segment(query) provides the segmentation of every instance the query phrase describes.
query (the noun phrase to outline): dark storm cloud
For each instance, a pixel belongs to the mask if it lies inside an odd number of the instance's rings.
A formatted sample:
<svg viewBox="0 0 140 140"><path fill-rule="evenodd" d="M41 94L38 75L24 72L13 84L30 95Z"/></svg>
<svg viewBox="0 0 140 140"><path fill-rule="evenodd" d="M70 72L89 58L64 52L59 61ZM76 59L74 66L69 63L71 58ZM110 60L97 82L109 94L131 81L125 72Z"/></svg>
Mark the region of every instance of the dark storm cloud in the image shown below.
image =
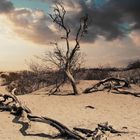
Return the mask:
<svg viewBox="0 0 140 140"><path fill-rule="evenodd" d="M6 0L0 0L0 13L7 13L14 9L14 7L12 3L10 1Z"/></svg>
<svg viewBox="0 0 140 140"><path fill-rule="evenodd" d="M73 11L68 12L68 15L66 21L68 23L74 28L73 31L77 31L76 30L78 26L78 19L84 15L86 12L89 16L89 32L86 38L85 37L85 41L93 41L99 36L103 36L108 40L117 39L115 38L120 38L127 35L127 34L134 29L140 29L140 0L107 0L102 4L100 4L100 7L97 7L95 1L93 0L76 0L78 1L72 0L61 0L62 3L65 3L63 4L72 8L73 6ZM77 13L75 12L76 10L75 5L79 5L79 6L81 9L81 11ZM59 0L54 0L54 3L59 2L61 1Z"/></svg>
<svg viewBox="0 0 140 140"><path fill-rule="evenodd" d="M73 11L68 11L68 15L66 19L66 22L72 27L74 32L75 32L78 27L78 22L80 17L81 17L86 13L88 13L89 17L89 32L86 38L85 37L85 41L93 41L99 36L103 36L108 40L110 40L123 37L130 33L133 29L140 29L140 0L104 0L103 5L102 3L97 8L95 1L93 0L54 0L53 3L62 2L67 8L67 6L73 8ZM78 6L82 9L81 10L80 12L76 12L77 9L76 9L75 5L80 5Z"/></svg>
<svg viewBox="0 0 140 140"><path fill-rule="evenodd" d="M78 27L79 19L85 15L85 14L89 14L88 33L83 40L86 42L91 42L95 40L98 36L102 36L106 38L107 40L111 40L119 38L122 38L123 36L127 36L131 31L140 29L140 0L104 0L104 2L97 5L95 1L93 0L42 0L40 1L46 2L52 7L55 3L59 2L63 3L65 8L67 11L67 15L65 21L65 23L69 25L71 27L72 31L72 35L74 39L74 37ZM49 40L54 38L56 35L55 30L51 30L50 26L52 21L47 16L42 10L42 17L38 14L35 13L40 11L36 11L29 9L24 8L22 9L14 9L14 8L13 4L9 1L5 0L0 0L0 13L3 13L11 11L9 17L11 21L15 23L16 27L17 25L16 31L27 38L31 39L32 41L41 42L39 43L49 42Z"/></svg>
<svg viewBox="0 0 140 140"><path fill-rule="evenodd" d="M139 29L140 27L140 0L119 0L115 1L111 0L110 2L112 5L112 7L117 9L118 7L118 10L124 14L126 16L131 19L131 22L134 22L134 26L132 27L137 28Z"/></svg>

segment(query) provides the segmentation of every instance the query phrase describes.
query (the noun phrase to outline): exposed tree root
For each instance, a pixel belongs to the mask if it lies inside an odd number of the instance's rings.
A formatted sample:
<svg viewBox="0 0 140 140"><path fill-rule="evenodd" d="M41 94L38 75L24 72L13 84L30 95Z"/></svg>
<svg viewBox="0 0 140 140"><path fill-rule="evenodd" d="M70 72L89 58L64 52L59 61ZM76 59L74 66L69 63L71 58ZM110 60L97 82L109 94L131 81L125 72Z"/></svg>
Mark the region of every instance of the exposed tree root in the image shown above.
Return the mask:
<svg viewBox="0 0 140 140"><path fill-rule="evenodd" d="M83 92L84 93L90 93L100 91L102 91L106 89L112 90L110 89L114 88L119 88L128 87L126 88L130 87L130 86L129 82L123 79L121 79L110 77L112 78L109 78L102 80L96 84L90 87L85 89Z"/></svg>
<svg viewBox="0 0 140 140"><path fill-rule="evenodd" d="M16 117L13 120L14 123L17 123L22 125L22 127L20 130L21 133L25 136L37 136L44 137L48 138L53 139L60 137L65 139L78 140L86 140L90 137L94 140L102 140L103 137L105 137L105 132L108 131L111 133L118 133L116 134L125 133L129 133L115 130L112 126L108 125L108 123L98 124L98 127L93 130L94 131L90 130L81 128L73 128L73 130L71 130L67 127L61 123L53 119L46 117L37 116L33 115L32 114L31 110L26 106L22 104L14 93L10 93L12 94L3 94L5 95L0 94L0 110L3 111L8 111ZM40 134L31 134L27 133L27 129L29 128L30 124L29 122L38 122L48 124L53 127L60 132L59 133L57 136L51 136L47 134L42 133ZM20 120L23 116L27 118L28 121L27 122L21 121ZM78 133L79 132L85 135L84 136Z"/></svg>
<svg viewBox="0 0 140 140"><path fill-rule="evenodd" d="M107 136L106 137L106 132L109 132L113 134L126 134L130 132L123 131L119 131L115 129L110 125L109 126L108 122L106 122L104 123L98 124L98 125L93 131L88 129L82 128L74 128L74 130L79 132L83 134L87 137L92 137L93 140L102 140L102 138L106 138Z"/></svg>
<svg viewBox="0 0 140 140"><path fill-rule="evenodd" d="M61 123L53 119L46 117L41 117L35 116L28 114L28 116L27 116L30 121L40 122L48 124L55 128L59 131L61 136L66 138L70 138L76 140L85 140L85 138L72 131L64 125Z"/></svg>
<svg viewBox="0 0 140 140"><path fill-rule="evenodd" d="M140 92L133 92L126 90L122 90L115 88L117 89L113 89L115 90L111 92L114 93L119 94L130 95L137 97L139 97L140 99Z"/></svg>
<svg viewBox="0 0 140 140"><path fill-rule="evenodd" d="M32 113L30 109L24 105L22 105L22 104L14 94L8 95L9 94L2 95L1 93L2 100L0 100L0 110L3 111L9 111L9 112L17 117L18 115L18 121L23 114L24 111L27 115L27 119L28 117L29 121L45 123L50 125L51 126L55 128L59 131L61 136L63 137L72 139L77 140L84 140L85 138L79 135L73 131L72 131L64 125L57 121L47 117L41 117L32 115ZM11 104L5 105L8 103L5 103L9 98L13 100ZM24 136L26 133L26 131L28 128L26 123L26 127L23 127L22 131L22 133L24 129ZM24 124L23 126L25 126Z"/></svg>
<svg viewBox="0 0 140 140"><path fill-rule="evenodd" d="M136 97L140 97L140 92L133 92L126 90L126 88L130 88L131 87L128 81L127 81L123 79L113 78L112 77L110 78L105 79L90 87L85 89L83 92L84 93L90 93L94 92L103 91L106 89L109 91L107 92L112 91L110 92L118 94L131 95Z"/></svg>

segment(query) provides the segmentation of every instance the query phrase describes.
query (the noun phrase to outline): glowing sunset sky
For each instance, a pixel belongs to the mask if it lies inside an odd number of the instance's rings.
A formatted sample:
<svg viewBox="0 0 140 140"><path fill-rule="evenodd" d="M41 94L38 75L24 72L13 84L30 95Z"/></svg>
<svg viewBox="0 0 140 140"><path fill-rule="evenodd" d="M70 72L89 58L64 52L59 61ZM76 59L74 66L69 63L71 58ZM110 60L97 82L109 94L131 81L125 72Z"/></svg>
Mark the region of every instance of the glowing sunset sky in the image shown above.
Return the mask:
<svg viewBox="0 0 140 140"><path fill-rule="evenodd" d="M140 59L140 0L61 0L63 3L67 11L66 21L72 29L72 33L71 36L73 37L77 28L79 18L83 16L85 12L89 14L90 19L89 23L88 34L81 43L81 51L86 53L86 67L92 67L102 65L119 66L123 66L131 60ZM51 7L60 0L0 0L0 70L22 70L28 68L26 61L30 61L30 59L33 59L34 55L41 55L45 51L53 49L53 46L50 46L50 42L54 40L59 40L59 38L56 26L52 24L52 22L48 15L52 11ZM73 44L73 39L70 43Z"/></svg>

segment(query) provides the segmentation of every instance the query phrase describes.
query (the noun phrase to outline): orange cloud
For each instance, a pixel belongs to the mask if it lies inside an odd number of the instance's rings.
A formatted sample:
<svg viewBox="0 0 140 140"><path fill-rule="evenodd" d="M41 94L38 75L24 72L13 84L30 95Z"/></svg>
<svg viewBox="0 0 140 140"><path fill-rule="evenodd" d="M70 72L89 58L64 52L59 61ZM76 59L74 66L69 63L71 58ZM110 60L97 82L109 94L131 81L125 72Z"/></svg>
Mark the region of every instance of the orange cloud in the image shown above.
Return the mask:
<svg viewBox="0 0 140 140"><path fill-rule="evenodd" d="M132 40L134 44L138 47L140 47L140 32L138 31L133 31L129 36Z"/></svg>
<svg viewBox="0 0 140 140"><path fill-rule="evenodd" d="M36 10L34 11L30 9L24 8L19 8L21 9L16 9L9 14L7 15L9 19L13 25L13 30L19 35L25 39L30 40L30 41L42 44L46 44L54 37L54 33L53 32L48 26L48 22L49 22L47 17L42 10Z"/></svg>

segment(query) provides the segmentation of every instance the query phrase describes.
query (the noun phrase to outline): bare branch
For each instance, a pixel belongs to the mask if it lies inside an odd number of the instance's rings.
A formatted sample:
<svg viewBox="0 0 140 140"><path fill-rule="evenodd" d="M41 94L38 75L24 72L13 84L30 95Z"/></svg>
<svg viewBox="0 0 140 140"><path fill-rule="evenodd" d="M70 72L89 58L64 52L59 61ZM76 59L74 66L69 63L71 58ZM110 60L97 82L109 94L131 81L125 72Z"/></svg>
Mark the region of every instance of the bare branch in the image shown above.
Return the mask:
<svg viewBox="0 0 140 140"><path fill-rule="evenodd" d="M65 37L61 37L61 38L66 40L66 45L67 47L66 56L68 60L70 47L69 42L69 35L71 31L65 24L64 20L65 18L66 11L64 7L61 3L57 3L59 4L56 4L54 8L54 12L55 14L54 15L50 14L49 15L50 17L53 21L55 23L61 28L65 31L66 36Z"/></svg>
<svg viewBox="0 0 140 140"><path fill-rule="evenodd" d="M80 48L80 41L81 37L83 37L86 32L87 34L87 30L88 24L87 26L88 19L88 15L86 15L86 16L80 19L80 23L79 28L77 32L75 40L76 42L75 46L71 52L69 59L71 61L76 51L78 51Z"/></svg>

